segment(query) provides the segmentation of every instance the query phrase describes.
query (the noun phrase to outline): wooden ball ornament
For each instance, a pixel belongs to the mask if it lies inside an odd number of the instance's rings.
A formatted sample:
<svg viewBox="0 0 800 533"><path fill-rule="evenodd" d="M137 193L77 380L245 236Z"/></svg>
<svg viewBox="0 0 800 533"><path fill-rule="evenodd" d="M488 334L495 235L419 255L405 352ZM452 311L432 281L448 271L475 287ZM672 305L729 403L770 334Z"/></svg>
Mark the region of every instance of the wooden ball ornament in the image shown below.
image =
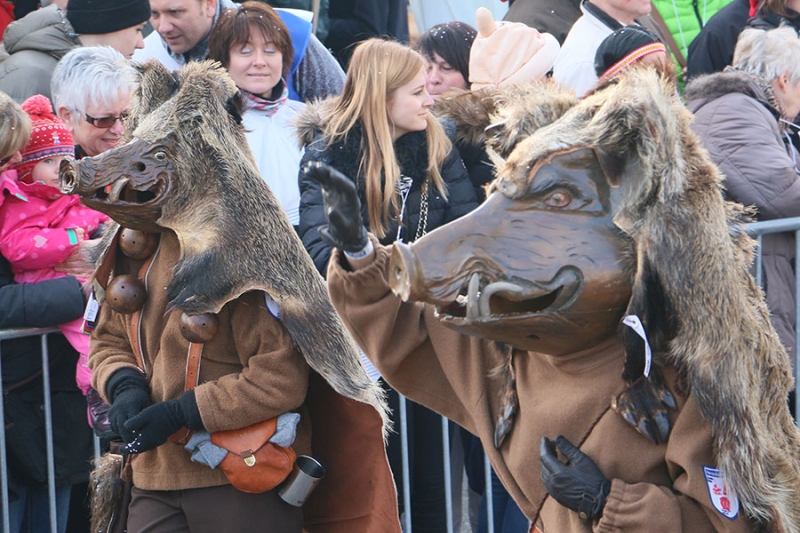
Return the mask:
<svg viewBox="0 0 800 533"><path fill-rule="evenodd" d="M120 232L119 247L124 255L135 260L142 260L152 255L156 249L158 242L156 234L139 230L125 228Z"/></svg>
<svg viewBox="0 0 800 533"><path fill-rule="evenodd" d="M142 281L133 275L125 274L114 277L109 284L106 290L105 302L116 312L124 314L130 314L141 309L144 304L146 296L146 288Z"/></svg>
<svg viewBox="0 0 800 533"><path fill-rule="evenodd" d="M180 320L180 330L184 338L193 343L204 343L210 341L217 333L219 326L219 320L217 315L212 313L207 313L195 315L189 315L182 313Z"/></svg>

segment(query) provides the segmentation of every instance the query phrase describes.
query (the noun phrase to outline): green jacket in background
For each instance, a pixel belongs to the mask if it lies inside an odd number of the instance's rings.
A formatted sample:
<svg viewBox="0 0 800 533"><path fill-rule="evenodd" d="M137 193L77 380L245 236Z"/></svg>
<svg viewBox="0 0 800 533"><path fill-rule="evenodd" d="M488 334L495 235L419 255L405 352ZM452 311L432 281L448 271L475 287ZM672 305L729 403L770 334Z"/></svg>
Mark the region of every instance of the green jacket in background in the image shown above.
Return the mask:
<svg viewBox="0 0 800 533"><path fill-rule="evenodd" d="M689 46L709 19L732 0L652 0L653 10L657 9L669 31L673 37L684 58L687 59ZM676 69L679 81L683 79L683 70L676 59Z"/></svg>

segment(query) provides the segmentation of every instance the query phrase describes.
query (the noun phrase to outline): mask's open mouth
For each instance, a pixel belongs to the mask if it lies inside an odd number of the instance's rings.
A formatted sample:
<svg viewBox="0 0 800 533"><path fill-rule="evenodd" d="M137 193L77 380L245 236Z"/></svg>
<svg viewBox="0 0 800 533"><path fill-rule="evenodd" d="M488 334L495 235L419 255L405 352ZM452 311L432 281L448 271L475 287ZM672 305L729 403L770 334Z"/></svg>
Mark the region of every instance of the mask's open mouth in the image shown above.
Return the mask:
<svg viewBox="0 0 800 533"><path fill-rule="evenodd" d="M516 283L508 281L489 282L476 273L472 275L468 283L454 302L445 306L437 306L438 318L464 323L478 321L484 322L529 316L557 311L572 303L577 295L582 284L582 276L579 270L573 267L563 267L550 282L532 282Z"/></svg>
<svg viewBox="0 0 800 533"><path fill-rule="evenodd" d="M108 204L129 204L144 205L152 202L161 197L166 185L160 178L146 188L138 188L132 184L129 178L124 177L117 180L109 186L97 189L91 199Z"/></svg>

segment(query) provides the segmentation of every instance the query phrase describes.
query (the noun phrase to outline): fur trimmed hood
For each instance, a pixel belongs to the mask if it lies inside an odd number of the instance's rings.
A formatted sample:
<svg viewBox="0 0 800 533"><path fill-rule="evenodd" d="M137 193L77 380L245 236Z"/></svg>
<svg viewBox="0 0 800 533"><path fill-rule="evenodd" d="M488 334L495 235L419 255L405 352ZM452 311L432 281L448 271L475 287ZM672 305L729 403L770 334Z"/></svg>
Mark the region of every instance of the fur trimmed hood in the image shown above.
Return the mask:
<svg viewBox="0 0 800 533"><path fill-rule="evenodd" d="M793 383L789 359L771 323L763 295L750 274L755 242L740 229L748 214L741 205L725 202L721 193L722 177L689 127L693 117L679 101L674 85L651 69L634 67L579 101L562 89L538 82L513 93L505 90L460 96L459 106L448 103L448 114L475 130L486 127L487 143L494 151L499 176L489 189L513 198L525 195L534 165L552 156L581 148L593 148L611 186L619 188L622 196L615 208L614 223L632 239L636 250L636 267L632 296L626 314L640 316L657 363L676 366L707 422L712 426L718 465L737 494L746 513L775 532L800 533L800 433L790 415L786 400ZM626 330L623 340L626 347L626 374L633 368L644 368L642 350L635 350ZM740 73L716 75L729 83L718 86L717 91L744 89L750 86ZM476 120L474 109L495 109ZM713 94L706 77L698 86Z"/></svg>
<svg viewBox="0 0 800 533"><path fill-rule="evenodd" d="M780 112L771 101L771 88L766 81L755 75L728 67L725 71L701 76L686 85L685 94L688 107L695 112L706 104L728 94L739 93L750 97L756 100L766 107L776 118L780 118Z"/></svg>

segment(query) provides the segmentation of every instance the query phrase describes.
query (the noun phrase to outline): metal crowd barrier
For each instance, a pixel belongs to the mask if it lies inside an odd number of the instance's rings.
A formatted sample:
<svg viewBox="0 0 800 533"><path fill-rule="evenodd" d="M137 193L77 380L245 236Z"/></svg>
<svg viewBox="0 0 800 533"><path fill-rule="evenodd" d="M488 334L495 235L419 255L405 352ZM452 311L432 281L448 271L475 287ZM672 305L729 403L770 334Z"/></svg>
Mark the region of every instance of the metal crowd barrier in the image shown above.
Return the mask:
<svg viewBox="0 0 800 533"><path fill-rule="evenodd" d="M44 391L44 407L46 423L46 438L49 504L51 533L56 533L55 510L55 491L51 409L50 396L49 354L47 344L47 334L59 332L57 328L41 329L0 330L0 341L22 337L41 336ZM745 231L758 240L758 253L756 261L756 279L760 286L763 278L761 260L761 243L763 235L784 232L794 232L796 236L795 258L800 256L800 217L752 223L745 226ZM444 472L447 533L454 533L454 498L462 498L463 489L454 490L451 470L462 465L453 465L451 459L448 420L442 416L443 453L442 466ZM411 497L408 440L404 437L401 442L402 478L398 491L403 499L405 512L402 518L403 533L412 533L411 516ZM7 533L10 529L7 456L4 430L0 435L0 481L1 485L0 502L2 506L2 531ZM490 477L491 466L485 457L485 492L487 500L488 533L495 533L492 521L493 505ZM407 408L405 398L401 397L397 426L402 436L407 434ZM800 345L800 330L795 327L795 384L800 376L800 354L797 349ZM800 270L796 269L795 317L800 316ZM795 422L800 426L800 394L795 394ZM5 427L5 415L0 408L0 426ZM2 349L0 345L0 373L2 370ZM462 510L462 518L469 515L468 510ZM460 533L470 530L463 527ZM100 450L96 445L96 454Z"/></svg>
<svg viewBox="0 0 800 533"><path fill-rule="evenodd" d="M796 325L800 316L800 269L796 267L797 258L800 258L800 217L787 218L746 224L744 230L758 241L758 252L756 260L756 280L759 286L763 286L763 271L761 258L762 236L775 233L794 232L795 236L795 336L793 355L794 359L795 389L794 409L796 425L800 426L800 393L798 393L798 384L800 376L800 330Z"/></svg>
<svg viewBox="0 0 800 533"><path fill-rule="evenodd" d="M41 340L42 375L44 394L43 401L45 417L45 429L46 435L48 494L50 525L50 533L57 533L55 487L55 472L52 427L52 413L50 389L49 354L47 343L47 334L60 332L57 328L41 329L35 328L28 329L0 330L0 341L23 337L40 336ZM0 427L4 428L0 436L0 482L2 486L0 501L2 508L2 532L10 532L10 524L8 478L8 466L5 429L5 414L4 409L0 409ZM2 375L2 346L0 342L0 375Z"/></svg>

